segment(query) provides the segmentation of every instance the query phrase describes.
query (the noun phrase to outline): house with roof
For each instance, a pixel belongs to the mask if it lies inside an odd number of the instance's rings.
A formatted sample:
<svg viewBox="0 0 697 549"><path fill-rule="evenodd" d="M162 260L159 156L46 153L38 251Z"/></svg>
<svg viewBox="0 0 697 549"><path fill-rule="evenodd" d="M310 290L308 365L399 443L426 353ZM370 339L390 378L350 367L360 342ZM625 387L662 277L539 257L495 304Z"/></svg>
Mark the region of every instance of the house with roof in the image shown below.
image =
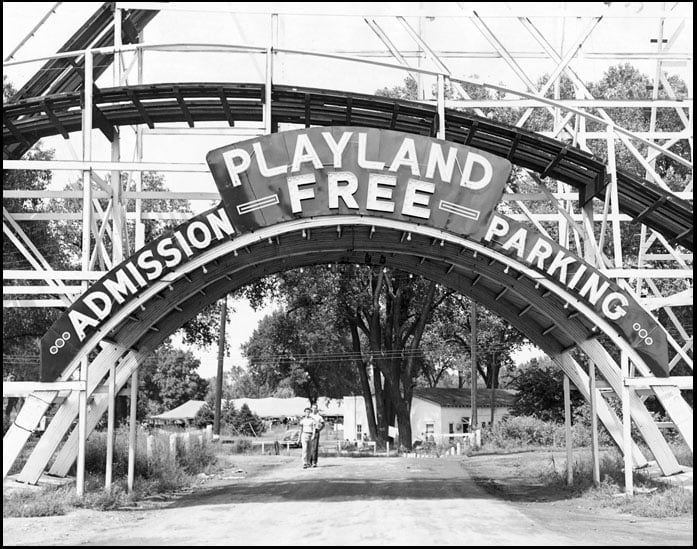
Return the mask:
<svg viewBox="0 0 697 549"><path fill-rule="evenodd" d="M470 388L416 388L413 395L411 413L412 440L427 440L437 442L444 442L453 435L463 434L470 431L472 411ZM494 389L494 423L499 421L508 414L515 400L515 391L502 389ZM477 388L477 404L478 427L482 428L488 426L491 420L491 407L492 389L484 388Z"/></svg>
<svg viewBox="0 0 697 549"><path fill-rule="evenodd" d="M412 434L412 440L427 440L440 443L464 434L470 431L472 411L470 388L416 388L413 395L410 415ZM364 433L368 433L368 423L363 396L345 396L344 401L344 437L350 440L362 440ZM514 401L515 391L502 389L494 389L494 422L498 422L509 413ZM479 388L477 394L477 410L479 427L486 427L491 420L491 405L492 389Z"/></svg>
<svg viewBox="0 0 697 549"><path fill-rule="evenodd" d="M151 425L160 427L165 426L189 427L200 410L208 404L202 400L190 400L185 403L173 409L157 415L149 416L146 421Z"/></svg>

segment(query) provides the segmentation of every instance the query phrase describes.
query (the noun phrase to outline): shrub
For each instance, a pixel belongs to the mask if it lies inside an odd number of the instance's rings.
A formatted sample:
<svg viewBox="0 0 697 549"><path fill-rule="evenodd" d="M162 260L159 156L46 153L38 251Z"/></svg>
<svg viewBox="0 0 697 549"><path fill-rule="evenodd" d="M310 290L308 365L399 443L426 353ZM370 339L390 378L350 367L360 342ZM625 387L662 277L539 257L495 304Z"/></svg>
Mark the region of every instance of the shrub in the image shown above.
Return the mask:
<svg viewBox="0 0 697 549"><path fill-rule="evenodd" d="M257 415L252 412L246 403L245 403L235 415L231 422L232 425L239 434L251 436L258 436L262 434L266 427L264 423Z"/></svg>
<svg viewBox="0 0 697 549"><path fill-rule="evenodd" d="M563 372L549 359L545 359L540 362L535 358L520 368L512 382L512 387L517 390L514 403L511 409L511 413L516 416L534 415L544 420L563 421L564 415L563 384ZM573 409L583 402L583 397L577 393L572 393L571 397Z"/></svg>
<svg viewBox="0 0 697 549"><path fill-rule="evenodd" d="M239 454L244 453L251 451L252 447L252 443L245 439L238 439L233 442L231 446L231 453Z"/></svg>
<svg viewBox="0 0 697 549"><path fill-rule="evenodd" d="M482 434L482 443L502 448L513 446L548 446L557 443L560 429L563 438L563 425L545 421L532 416L511 416L506 420L495 423L493 429L484 430Z"/></svg>
<svg viewBox="0 0 697 549"><path fill-rule="evenodd" d="M212 425L214 422L214 412L212 408L207 404L201 408L196 415L192 423L198 428L204 428L208 425Z"/></svg>

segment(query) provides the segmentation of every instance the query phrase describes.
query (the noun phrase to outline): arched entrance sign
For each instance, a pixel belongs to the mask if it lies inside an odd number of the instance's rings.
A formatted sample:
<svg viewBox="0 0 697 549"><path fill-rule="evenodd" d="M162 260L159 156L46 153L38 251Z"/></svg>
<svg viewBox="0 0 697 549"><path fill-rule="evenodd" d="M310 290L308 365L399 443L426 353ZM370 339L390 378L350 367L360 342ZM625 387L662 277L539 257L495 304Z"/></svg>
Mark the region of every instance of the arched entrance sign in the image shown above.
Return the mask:
<svg viewBox="0 0 697 549"><path fill-rule="evenodd" d="M389 220L410 232L428 234L438 230L475 243L483 252L506 256L507 265L534 279L565 300L657 377L668 377L667 339L663 328L629 294L588 263L535 230L495 212L512 167L509 161L467 146L401 132L354 127L309 128L269 135L213 150L206 158L223 200L221 205L180 225L169 235L150 243L91 286L53 325L41 341L42 380L51 381L75 369L78 359L103 336L102 330L109 320L129 314L131 301L153 284L187 277L182 266L233 238L297 220L313 218L314 224L327 225L358 219L363 223L370 219Z"/></svg>

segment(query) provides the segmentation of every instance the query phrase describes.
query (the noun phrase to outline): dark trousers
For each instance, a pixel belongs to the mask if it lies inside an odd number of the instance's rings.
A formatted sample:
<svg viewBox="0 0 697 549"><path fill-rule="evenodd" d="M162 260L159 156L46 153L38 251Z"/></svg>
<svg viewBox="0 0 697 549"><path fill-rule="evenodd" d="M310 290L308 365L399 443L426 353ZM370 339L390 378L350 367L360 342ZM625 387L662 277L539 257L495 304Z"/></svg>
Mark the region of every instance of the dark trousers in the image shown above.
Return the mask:
<svg viewBox="0 0 697 549"><path fill-rule="evenodd" d="M319 436L319 432L310 440L310 464L317 464L318 460Z"/></svg>

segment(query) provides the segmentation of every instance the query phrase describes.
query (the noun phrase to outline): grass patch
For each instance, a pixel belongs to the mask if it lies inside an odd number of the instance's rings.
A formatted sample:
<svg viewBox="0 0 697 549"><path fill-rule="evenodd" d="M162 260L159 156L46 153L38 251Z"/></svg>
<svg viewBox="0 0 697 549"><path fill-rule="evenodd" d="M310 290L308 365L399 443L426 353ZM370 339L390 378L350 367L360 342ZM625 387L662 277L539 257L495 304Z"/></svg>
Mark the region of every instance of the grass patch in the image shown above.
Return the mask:
<svg viewBox="0 0 697 549"><path fill-rule="evenodd" d="M67 494L59 493L63 491L52 487L50 488L14 492L8 495L3 493L3 518L14 517L40 517L62 515L66 513L70 507ZM74 494L74 487L72 490Z"/></svg>
<svg viewBox="0 0 697 549"><path fill-rule="evenodd" d="M103 489L103 481L95 476L90 476L86 479L85 494L83 498L77 497L74 482L60 486L50 486L25 490L18 490L8 494L3 494L3 517L39 517L63 515L77 508L91 509L104 511L118 508L135 500L136 494L129 495L126 491L124 482L118 482L112 486L112 490L108 492Z"/></svg>
<svg viewBox="0 0 697 549"><path fill-rule="evenodd" d="M636 493L630 498L623 495L623 486L616 483L610 477L606 477L599 487L592 487L586 490L585 496L594 500L603 507L616 509L621 512L643 517L662 518L686 516L693 514L693 493L680 486L670 486L663 484L651 487L648 493ZM635 489L646 489L646 483L637 482L635 477Z"/></svg>
<svg viewBox="0 0 697 549"><path fill-rule="evenodd" d="M648 473L641 470L634 471L634 496L629 498L624 495L624 461L622 455L615 448L600 455L600 473L601 483L597 487L593 485L592 458L587 455L575 460L573 466L574 486L566 486L566 459L555 461L553 457L543 466L538 469L537 477L540 482L562 488L575 496L591 500L602 507L611 508L637 516L659 518L686 516L693 514L693 493L680 486L670 485L650 477Z"/></svg>
<svg viewBox="0 0 697 549"><path fill-rule="evenodd" d="M104 474L106 466L106 433L94 432L87 441L85 494L83 498L77 497L74 482L67 485L14 491L3 495L3 517L36 517L62 515L74 509L81 508L105 511L129 505L146 496L174 491L195 484L198 473L209 474L218 469L215 447L209 443L200 444L194 440L187 450L182 440L177 441L177 461L169 459L169 434L155 436L151 441L153 450L151 460L147 456L147 433L139 430L136 447L136 475L133 492L129 495L126 482L128 458L128 428L122 427L116 431L114 450L112 489L107 492L104 488Z"/></svg>

